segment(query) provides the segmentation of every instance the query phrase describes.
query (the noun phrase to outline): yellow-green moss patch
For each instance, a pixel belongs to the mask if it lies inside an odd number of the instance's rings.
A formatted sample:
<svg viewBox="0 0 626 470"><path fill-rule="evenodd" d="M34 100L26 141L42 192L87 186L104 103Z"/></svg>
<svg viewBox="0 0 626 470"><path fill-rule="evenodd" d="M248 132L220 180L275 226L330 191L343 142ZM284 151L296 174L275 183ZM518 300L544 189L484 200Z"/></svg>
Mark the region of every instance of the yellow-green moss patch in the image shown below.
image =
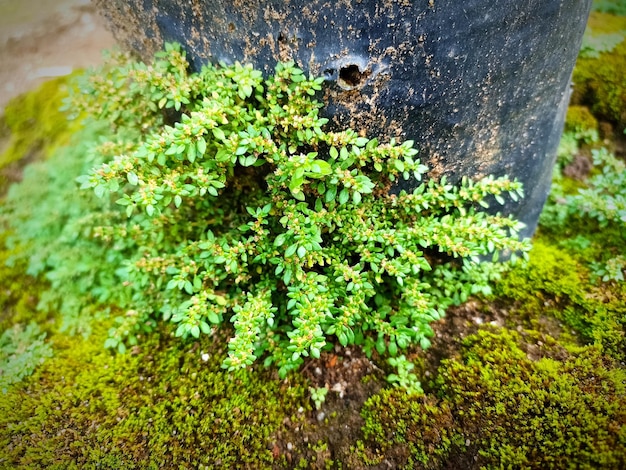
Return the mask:
<svg viewBox="0 0 626 470"><path fill-rule="evenodd" d="M460 356L442 361L431 395L426 397L406 395L397 390L383 392L369 400L363 408L364 426L364 440L358 446L360 454L370 463L390 462L397 468L427 469L450 468L466 468L609 469L622 468L626 463L626 374L611 360L592 347L565 350L551 337L533 332L518 333L505 329L486 328L466 338Z"/></svg>
<svg viewBox="0 0 626 470"><path fill-rule="evenodd" d="M518 266L505 276L496 288L496 295L514 300L513 311L533 323L545 315L554 317L576 331L585 342L596 344L617 358L623 358L625 347L626 305L626 290L622 284L600 285L592 283L590 271L566 249L537 239L534 244L529 263L523 266Z"/></svg>
<svg viewBox="0 0 626 470"><path fill-rule="evenodd" d="M224 356L225 341L215 338L203 337L202 341L184 344L165 333L151 336L138 348L125 355L112 355L102 348L104 329L100 329L89 341L60 335L53 337L58 353L25 382L12 388L0 403L0 461L12 468L224 468L268 468L276 463L272 454L272 435L287 417L296 411L305 389L296 380L280 381L264 372L248 371L229 373L219 368Z"/></svg>
<svg viewBox="0 0 626 470"><path fill-rule="evenodd" d="M593 112L601 118L614 122L622 129L626 126L626 63L626 41L622 40L610 51L599 53L597 57L580 56L574 70L573 78L575 89L572 101L576 104L588 104ZM616 16L592 11L588 24L591 30L591 36L626 33L626 17Z"/></svg>

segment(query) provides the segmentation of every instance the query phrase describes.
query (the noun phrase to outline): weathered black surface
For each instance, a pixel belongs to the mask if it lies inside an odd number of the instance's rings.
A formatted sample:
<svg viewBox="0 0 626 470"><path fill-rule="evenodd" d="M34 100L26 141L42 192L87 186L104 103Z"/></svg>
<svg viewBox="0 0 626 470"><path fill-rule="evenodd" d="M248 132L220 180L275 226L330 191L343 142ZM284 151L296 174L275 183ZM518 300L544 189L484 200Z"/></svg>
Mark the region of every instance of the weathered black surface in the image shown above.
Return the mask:
<svg viewBox="0 0 626 470"><path fill-rule="evenodd" d="M433 169L434 175L448 174L454 181L464 175L476 178L490 174L515 176L525 184L527 196L522 203L505 206L504 211L516 215L528 225L524 235L532 234L549 189L552 168L569 95L569 81L592 0L249 0L94 0L123 44L147 57L169 40L183 44L195 70L206 62L249 62L269 72L278 60L294 60L301 67L317 75L323 74L329 82L324 99L333 122L377 135L415 140L423 158Z"/></svg>

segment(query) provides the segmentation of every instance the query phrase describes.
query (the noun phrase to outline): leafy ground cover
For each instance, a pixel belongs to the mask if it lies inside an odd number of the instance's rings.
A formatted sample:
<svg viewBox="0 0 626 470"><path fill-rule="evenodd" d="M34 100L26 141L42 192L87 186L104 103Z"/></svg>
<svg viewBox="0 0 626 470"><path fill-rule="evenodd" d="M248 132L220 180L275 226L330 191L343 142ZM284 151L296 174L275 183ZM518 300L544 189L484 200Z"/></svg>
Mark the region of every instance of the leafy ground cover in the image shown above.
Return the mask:
<svg viewBox="0 0 626 470"><path fill-rule="evenodd" d="M449 308L445 317L432 323L431 348L407 347L400 367L391 365L375 347L368 358L359 345L322 350L318 358L307 357L298 369L281 379L276 370L258 365L230 372L221 367L228 355L229 328L182 340L176 336L177 325L150 322L148 331L137 328L123 355L104 348L117 317L134 319L128 311L108 307L110 291L122 292L116 273L107 276L84 260L85 253L95 253L106 263L118 264L121 251L77 235L89 231L91 221L72 217L103 205L103 200L87 192L73 205L64 204L78 189L71 175L84 174L120 149L107 147L95 153L89 144L108 132L95 125L74 133L74 144L28 166L12 163L11 173L32 183L11 190L9 204L22 206L22 213L4 212L0 275L1 338L0 468L601 468L612 469L626 467L626 379L625 366L626 284L624 278L626 239L623 120L624 98L619 91L624 82L589 78L603 64L615 64L614 75L626 69L619 51L625 42L591 39L577 66L578 81L555 171L554 187L527 263L515 266L488 291L474 293L471 300ZM6 110L6 123L25 119L11 113L32 112L31 118L45 123L54 108L44 109L47 94L58 89L43 88ZM590 34L622 34L621 29L599 30L601 15L593 13ZM68 136L62 128L44 134L51 149ZM422 383L423 393L392 386L385 378L391 373L396 384ZM28 127L12 127L14 142L29 142ZM614 83L610 102L604 102L599 88ZM46 220L47 233L35 230ZM612 17L610 24L620 24L623 18ZM33 251L34 239L42 245Z"/></svg>

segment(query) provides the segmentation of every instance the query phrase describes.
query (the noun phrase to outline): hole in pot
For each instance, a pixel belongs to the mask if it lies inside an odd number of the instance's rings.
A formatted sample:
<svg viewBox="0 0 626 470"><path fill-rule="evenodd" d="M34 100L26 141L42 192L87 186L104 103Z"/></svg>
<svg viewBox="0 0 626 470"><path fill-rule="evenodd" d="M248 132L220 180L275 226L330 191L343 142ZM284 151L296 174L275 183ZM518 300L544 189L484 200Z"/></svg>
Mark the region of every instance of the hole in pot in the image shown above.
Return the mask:
<svg viewBox="0 0 626 470"><path fill-rule="evenodd" d="M333 79L336 73L336 70L332 68L327 68L329 69L325 69L323 72L324 75L327 80Z"/></svg>
<svg viewBox="0 0 626 470"><path fill-rule="evenodd" d="M359 86L363 81L366 77L366 74L361 72L357 65L352 64L341 68L339 72L339 78L338 82L340 86L350 89Z"/></svg>
<svg viewBox="0 0 626 470"><path fill-rule="evenodd" d="M236 27L235 28L234 22L233 24L232 22L228 24L228 29L230 33L231 31L231 33L235 31Z"/></svg>

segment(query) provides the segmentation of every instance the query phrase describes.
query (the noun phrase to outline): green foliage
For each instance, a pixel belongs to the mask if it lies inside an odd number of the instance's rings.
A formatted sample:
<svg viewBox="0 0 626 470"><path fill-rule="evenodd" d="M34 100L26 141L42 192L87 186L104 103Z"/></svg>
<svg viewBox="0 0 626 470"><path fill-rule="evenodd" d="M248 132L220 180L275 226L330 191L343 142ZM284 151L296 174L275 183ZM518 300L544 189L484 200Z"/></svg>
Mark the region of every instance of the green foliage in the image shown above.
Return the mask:
<svg viewBox="0 0 626 470"><path fill-rule="evenodd" d="M585 342L595 344L614 357L622 360L626 346L626 286L622 284L611 286L597 286L591 283L589 270L568 251L557 246L547 244L541 240L535 240L528 265L516 267L497 284L496 295L514 300L513 310L517 313L532 319L545 315L553 316L575 330Z"/></svg>
<svg viewBox="0 0 626 470"><path fill-rule="evenodd" d="M626 101L626 41L617 42L619 37L626 38L626 18L592 11L588 25L591 30L587 37L587 48L582 50L573 73L573 79L575 86L571 104L588 105L595 116L614 123L621 129L626 128L626 109L623 105ZM594 48L590 57L590 47Z"/></svg>
<svg viewBox="0 0 626 470"><path fill-rule="evenodd" d="M37 151L42 151L44 156L49 156L55 148L66 143L71 133L77 127L70 124L63 113L59 110L63 100L67 95L67 87L68 77L62 77L44 83L35 90L12 99L5 107L2 119L3 123L8 129L10 133L8 145L0 157L0 169Z"/></svg>
<svg viewBox="0 0 626 470"><path fill-rule="evenodd" d="M79 316L89 316L96 306L113 303L123 311L106 344L123 352L160 318L177 324L176 336L197 338L231 321L235 330L224 366L231 370L247 366L263 355L266 364L276 363L282 375L300 364L305 356L318 357L332 336L343 345L360 344L369 352L395 354L410 344L429 345L430 322L441 318L448 306L464 301L475 292L489 292L489 284L506 266L479 262L489 254L524 252L528 244L517 239L518 221L476 210L490 197L503 204L505 194L517 201L522 192L520 185L504 178L466 179L457 187L430 179L411 193L389 194L388 190L397 179L421 178L426 172L410 142L382 144L351 131L326 132L314 94L321 89L321 79L306 78L293 64L278 64L275 76L265 79L249 66L207 66L198 74L188 75L184 52L170 44L151 65L135 63L121 55L121 64L87 77L69 107L113 125L106 134L115 138L96 149L91 138L81 137L94 170L79 178L82 188L93 188L101 207L86 193L76 196L70 180L82 162L73 159L72 168L44 169L60 178L40 187L52 187L66 202L51 198L45 205L59 204L51 230L36 217L20 215L20 200L30 196L26 183L14 191L11 217L19 220L15 231L39 247L44 239L38 233L48 231L46 251L31 257L31 270L46 269L56 289L70 284L56 303L70 303ZM64 250L68 250L80 259L70 264ZM87 281L75 287L67 282L71 277Z"/></svg>
<svg viewBox="0 0 626 470"><path fill-rule="evenodd" d="M622 42L625 38L624 34L620 32L594 35L590 28L588 27L585 32L582 43L581 48L579 53L580 57L589 58L599 58L600 54L614 50L617 45Z"/></svg>
<svg viewBox="0 0 626 470"><path fill-rule="evenodd" d="M99 240L93 226L104 220L122 220L122 216L110 209L113 204L107 205L89 193L77 198L77 185L73 180L102 158L100 153L95 154L94 148L104 133L103 125L92 124L75 135L75 145L59 149L46 161L36 162L25 169L22 183L11 187L0 213L1 220L12 230L6 244L13 253L8 259L8 263L28 265L26 274L36 277L41 275L49 282L49 286L38 293L39 309L61 318L61 329L85 334L89 334L91 318L106 312L104 305L115 300L122 305L124 292L119 287L123 280L118 274L102 267L107 264L118 265L123 259L123 245L106 244ZM114 151L119 148L113 144L104 144L100 151Z"/></svg>
<svg viewBox="0 0 626 470"><path fill-rule="evenodd" d="M403 355L392 357L388 360L389 364L397 370L397 372L389 375L387 379L391 383L403 389L408 393L421 394L423 391L416 375L417 374L411 372L415 366Z"/></svg>
<svg viewBox="0 0 626 470"><path fill-rule="evenodd" d="M42 333L38 325L34 323L31 323L26 326L16 325L4 331L0 337L0 390L5 394L9 386L18 382L32 373L36 366L42 363L47 358L52 356L52 350L50 345L45 342L46 333Z"/></svg>
<svg viewBox="0 0 626 470"><path fill-rule="evenodd" d="M592 149L593 162L598 172L586 181L587 187L580 190L578 194L568 196L565 203L570 214L580 214L584 217L588 217L596 220L602 228L606 227L610 224L617 225L626 238L626 165L623 160L618 159L605 149Z"/></svg>
<svg viewBox="0 0 626 470"><path fill-rule="evenodd" d="M626 16L626 4L621 0L593 0L592 10L594 11L616 15L622 16Z"/></svg>
<svg viewBox="0 0 626 470"><path fill-rule="evenodd" d="M543 227L554 233L558 232L565 239L561 241L563 245L590 253L589 248L596 249L591 257L594 261L587 263L592 269L595 276L605 282L613 281L620 282L624 280L624 264L623 255L626 245L626 167L625 163L603 148L591 150L594 166L592 174L575 192L567 189L568 179L556 171L554 177L552 191L539 222ZM568 240L566 236L570 234L564 229L568 226L576 228L570 232L572 239ZM575 241L586 240L585 246L581 245Z"/></svg>
<svg viewBox="0 0 626 470"><path fill-rule="evenodd" d="M96 70L92 70L77 79L76 84L70 91L74 94L92 94L111 99L91 100L66 100L65 108L74 118L82 115L93 116L106 116L111 127L117 130L125 130L132 129L139 132L148 132L163 124L163 115L158 111L164 108L169 109L173 108L178 109L184 104L198 97L202 84L197 77L189 77L187 73L187 63L179 49L168 45L166 52L160 52L156 55L154 63L147 65L135 62L129 54L118 51L110 51L105 54L106 65Z"/></svg>
<svg viewBox="0 0 626 470"><path fill-rule="evenodd" d="M576 194L564 196L564 202L569 218L588 219L593 219L605 236L602 255L598 257L598 261L591 263L594 274L604 282L612 281L623 282L626 263L623 254L626 247L626 164L605 149L592 149L593 162L597 171L586 182L586 186Z"/></svg>
<svg viewBox="0 0 626 470"><path fill-rule="evenodd" d="M579 137L573 132L566 131L562 134L557 151L557 158L556 162L555 173L553 176L553 180L561 176L561 170L573 161L575 156L579 150Z"/></svg>
<svg viewBox="0 0 626 470"><path fill-rule="evenodd" d="M306 401L304 385L294 379L278 382L271 374L252 371L227 372L220 368L225 356L225 340L204 335L200 340L184 344L174 338L170 331L154 332L132 354L112 355L101 346L107 329L95 329L91 340L63 335L55 336L56 355L38 368L30 379L9 389L0 402L0 458L3 468L39 469L44 468L109 468L114 469L179 468L271 468L282 463L270 451L275 434L289 417L295 422L298 418L297 408Z"/></svg>
<svg viewBox="0 0 626 470"><path fill-rule="evenodd" d="M318 387L320 388L313 387L309 387L309 391L311 396L311 400L312 400L315 406L316 410L319 410L325 401L326 400L326 396L329 390L327 387Z"/></svg>
<svg viewBox="0 0 626 470"><path fill-rule="evenodd" d="M586 106L573 105L573 106L568 107L565 123L565 133L573 134L575 139L586 143L591 143L599 141L598 132L598 121Z"/></svg>
<svg viewBox="0 0 626 470"><path fill-rule="evenodd" d="M460 357L442 360L433 388L439 399L405 394L398 390L386 390L368 400L363 408L364 428L364 441L359 447L365 461L371 464L385 461L401 468L551 468L610 469L623 467L626 463L626 395L624 371L592 347L565 350L549 336L524 331L523 335L506 329L483 330L464 339Z"/></svg>

